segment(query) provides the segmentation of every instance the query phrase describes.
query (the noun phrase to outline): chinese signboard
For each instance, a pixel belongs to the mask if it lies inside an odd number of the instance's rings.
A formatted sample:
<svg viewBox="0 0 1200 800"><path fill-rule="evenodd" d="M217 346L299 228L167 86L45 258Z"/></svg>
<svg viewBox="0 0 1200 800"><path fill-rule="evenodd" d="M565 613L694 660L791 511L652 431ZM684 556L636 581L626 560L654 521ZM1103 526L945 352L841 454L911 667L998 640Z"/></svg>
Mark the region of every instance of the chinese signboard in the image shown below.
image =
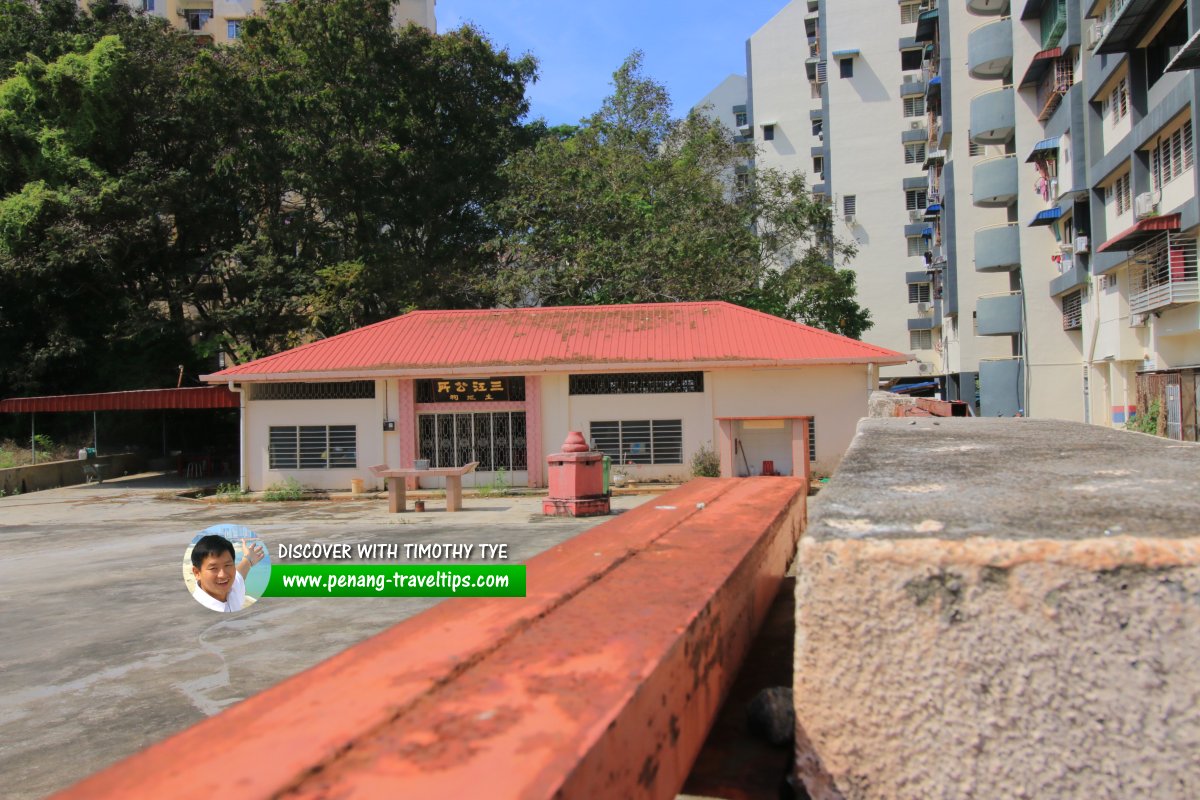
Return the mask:
<svg viewBox="0 0 1200 800"><path fill-rule="evenodd" d="M524 378L463 378L461 379L438 379L419 382L425 385L418 386L418 402L433 402L438 403L519 401L524 399ZM520 390L513 386L514 382L520 382Z"/></svg>

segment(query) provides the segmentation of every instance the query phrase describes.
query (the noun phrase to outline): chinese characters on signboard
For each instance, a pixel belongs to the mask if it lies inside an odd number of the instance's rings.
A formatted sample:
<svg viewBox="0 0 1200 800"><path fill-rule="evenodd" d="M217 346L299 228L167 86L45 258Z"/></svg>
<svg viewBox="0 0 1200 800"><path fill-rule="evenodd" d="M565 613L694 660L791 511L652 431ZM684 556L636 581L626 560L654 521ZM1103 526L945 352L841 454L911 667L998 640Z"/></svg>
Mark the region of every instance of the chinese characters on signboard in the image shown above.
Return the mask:
<svg viewBox="0 0 1200 800"><path fill-rule="evenodd" d="M500 378L467 378L423 379L416 381L415 391L417 403L501 402L521 402L525 400L524 377L502 377Z"/></svg>
<svg viewBox="0 0 1200 800"><path fill-rule="evenodd" d="M497 401L509 399L506 390L505 382L499 379L473 380L441 380L435 381L434 392L434 402L446 402Z"/></svg>

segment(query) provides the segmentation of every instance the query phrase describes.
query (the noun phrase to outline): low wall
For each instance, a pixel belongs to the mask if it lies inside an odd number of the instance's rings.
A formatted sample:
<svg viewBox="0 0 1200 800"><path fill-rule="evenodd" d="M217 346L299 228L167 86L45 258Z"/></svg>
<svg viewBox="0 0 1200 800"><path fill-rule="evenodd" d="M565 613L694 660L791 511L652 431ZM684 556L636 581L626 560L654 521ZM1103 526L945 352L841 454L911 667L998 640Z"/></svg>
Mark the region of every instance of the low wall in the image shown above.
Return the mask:
<svg viewBox="0 0 1200 800"><path fill-rule="evenodd" d="M813 800L841 798L1200 798L1200 587L1200 446L1076 423L1012 419L865 419L840 469L813 503L808 531L799 548L794 689L797 724L797 770Z"/></svg>
<svg viewBox="0 0 1200 800"><path fill-rule="evenodd" d="M208 799L233 792L238 798L312 797L497 798L675 798L783 580L805 520L805 485L791 478L697 479L567 541L528 562L526 598L453 598L60 793L59 800L152 797Z"/></svg>
<svg viewBox="0 0 1200 800"><path fill-rule="evenodd" d="M106 479L142 471L146 459L132 452L98 457L87 461L77 459L42 463L0 470L0 487L7 496L17 492L22 493L85 483L84 465L103 465L102 478Z"/></svg>

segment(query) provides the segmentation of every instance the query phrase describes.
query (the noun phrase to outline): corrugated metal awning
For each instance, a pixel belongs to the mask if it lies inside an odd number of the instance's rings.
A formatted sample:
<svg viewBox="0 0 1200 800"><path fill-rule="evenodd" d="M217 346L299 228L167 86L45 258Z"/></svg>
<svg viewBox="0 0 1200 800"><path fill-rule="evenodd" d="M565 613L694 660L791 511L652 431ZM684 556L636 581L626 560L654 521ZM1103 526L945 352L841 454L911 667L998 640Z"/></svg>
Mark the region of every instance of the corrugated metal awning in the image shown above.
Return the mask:
<svg viewBox="0 0 1200 800"><path fill-rule="evenodd" d="M939 10L935 8L921 13L918 18L917 26L915 36L916 41L921 42L928 42L932 41L937 30Z"/></svg>
<svg viewBox="0 0 1200 800"><path fill-rule="evenodd" d="M1049 152L1047 151L1057 151L1061 136L1057 136L1039 141L1034 147L1026 160L1026 163L1032 163Z"/></svg>
<svg viewBox="0 0 1200 800"><path fill-rule="evenodd" d="M150 410L239 408L239 396L223 386L208 386L189 388L161 389L67 395L9 398L0 401L0 412L18 413L35 412L145 411Z"/></svg>
<svg viewBox="0 0 1200 800"><path fill-rule="evenodd" d="M1165 70L1166 72L1191 70L1200 67L1200 30L1197 30L1170 61Z"/></svg>
<svg viewBox="0 0 1200 800"><path fill-rule="evenodd" d="M1050 225L1062 216L1062 208L1055 207L1038 212L1034 219L1029 224L1030 227L1039 226L1046 226Z"/></svg>
<svg viewBox="0 0 1200 800"><path fill-rule="evenodd" d="M1038 53L1034 55L1019 85L1024 88L1037 84L1056 59L1062 55L1062 47L1055 47Z"/></svg>
<svg viewBox="0 0 1200 800"><path fill-rule="evenodd" d="M1129 250L1144 242L1157 233L1168 231L1179 231L1181 222L1181 214L1176 213L1141 220L1131 227L1106 241L1096 248L1096 252L1103 252L1109 250L1124 251Z"/></svg>

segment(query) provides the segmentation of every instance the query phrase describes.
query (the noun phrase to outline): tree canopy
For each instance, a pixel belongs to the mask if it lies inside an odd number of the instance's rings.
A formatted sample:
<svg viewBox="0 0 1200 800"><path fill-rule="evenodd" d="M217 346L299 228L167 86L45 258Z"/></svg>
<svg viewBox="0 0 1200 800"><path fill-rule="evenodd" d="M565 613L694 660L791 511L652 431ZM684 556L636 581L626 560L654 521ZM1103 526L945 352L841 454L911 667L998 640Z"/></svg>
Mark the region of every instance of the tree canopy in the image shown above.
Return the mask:
<svg viewBox="0 0 1200 800"><path fill-rule="evenodd" d="M472 278L490 257L486 245L497 233L483 209L505 191L499 166L532 139L524 88L536 75L532 57L512 57L470 26L437 36L419 27L394 28L387 0L299 0L271 5L247 22L237 45L200 48L192 37L114 0L80 11L72 0L0 0L0 350L0 395L163 384L184 363L190 375L213 370L218 349L241 360L416 308L486 303Z"/></svg>
<svg viewBox="0 0 1200 800"><path fill-rule="evenodd" d="M854 301L855 274L842 266L854 253L853 246L833 238L831 209L810 194L803 175L754 167L755 145L738 139L720 123L696 112L673 120L667 90L642 74L640 53L635 53L614 73L614 90L598 111L572 131L549 131L532 148L519 152L501 170L511 189L492 210L503 232L493 244L499 258L491 281L499 300L508 304L591 304L725 299L857 338L870 325L869 314Z"/></svg>

